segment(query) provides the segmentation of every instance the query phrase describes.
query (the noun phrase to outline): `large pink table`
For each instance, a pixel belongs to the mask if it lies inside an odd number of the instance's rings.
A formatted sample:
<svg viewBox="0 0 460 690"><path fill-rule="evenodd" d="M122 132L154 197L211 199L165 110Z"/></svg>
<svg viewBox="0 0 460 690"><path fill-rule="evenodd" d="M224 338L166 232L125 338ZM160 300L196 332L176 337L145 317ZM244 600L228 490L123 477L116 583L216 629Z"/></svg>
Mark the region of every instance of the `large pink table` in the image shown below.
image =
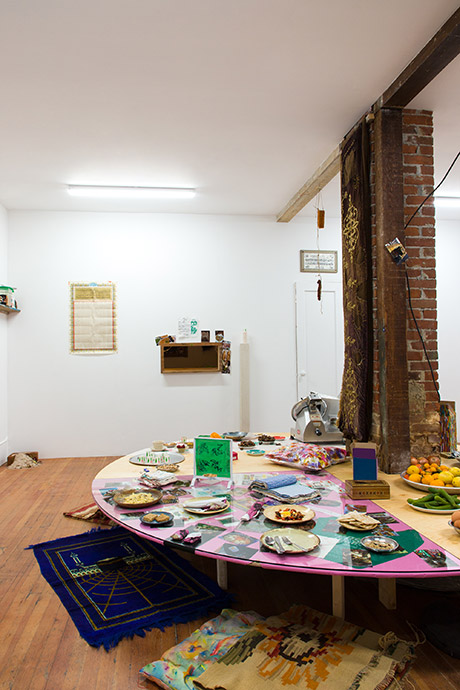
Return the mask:
<svg viewBox="0 0 460 690"><path fill-rule="evenodd" d="M194 487L184 487L188 494L179 497L176 504L159 504L142 510L119 508L110 498L112 490L130 486L139 486L138 477L145 468L128 462L130 456L126 456L103 470L95 479L92 487L94 499L103 512L117 523L147 539L212 558L217 561L217 576L220 586L227 587L226 563L230 561L259 567L328 575L332 576L333 614L344 617L344 576L379 578L379 597L388 608L396 607L396 578L460 576L460 560L457 549L448 550L422 532L420 528L421 518L440 524L447 522L446 516L416 514L415 528L411 520L411 508L401 520L401 507L396 500L374 502L352 500L345 494L343 482L331 473L307 474L264 462L256 466L257 472L250 470L234 475L234 486L230 491L225 482L201 481ZM249 522L242 522L241 518L257 499L250 495L248 487L253 478L273 475L281 470L297 475L299 481L307 486L320 487L321 499L317 504L305 502L315 511L314 525L308 524L304 526L320 537L321 543L314 551L306 554L279 555L261 545L260 536L264 532L279 526L261 516ZM365 506L366 512L374 515L380 522L379 531L395 539L400 548L392 554L380 554L365 552L370 563L361 564L359 558L363 549L360 541L367 533L351 531L340 526L336 518L355 505ZM188 513L181 505L186 498L227 494L231 504L225 512L207 516ZM173 513L174 525L163 527L144 525L140 519L143 513L159 509ZM180 544L171 539L173 534L184 528L190 531L200 530L202 537L201 542L194 546ZM173 474L175 480L186 481L191 479L191 474ZM406 494L412 496L414 492L406 489Z"/></svg>

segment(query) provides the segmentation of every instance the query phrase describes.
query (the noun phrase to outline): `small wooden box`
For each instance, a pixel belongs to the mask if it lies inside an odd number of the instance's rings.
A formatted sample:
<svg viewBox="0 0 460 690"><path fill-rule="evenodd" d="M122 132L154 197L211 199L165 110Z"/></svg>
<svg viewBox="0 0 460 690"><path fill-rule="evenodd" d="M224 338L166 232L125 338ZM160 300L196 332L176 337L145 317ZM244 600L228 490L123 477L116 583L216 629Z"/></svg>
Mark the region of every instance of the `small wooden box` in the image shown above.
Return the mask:
<svg viewBox="0 0 460 690"><path fill-rule="evenodd" d="M384 480L366 480L362 481L350 480L345 480L345 488L347 495L354 499L383 499L390 498L390 485Z"/></svg>

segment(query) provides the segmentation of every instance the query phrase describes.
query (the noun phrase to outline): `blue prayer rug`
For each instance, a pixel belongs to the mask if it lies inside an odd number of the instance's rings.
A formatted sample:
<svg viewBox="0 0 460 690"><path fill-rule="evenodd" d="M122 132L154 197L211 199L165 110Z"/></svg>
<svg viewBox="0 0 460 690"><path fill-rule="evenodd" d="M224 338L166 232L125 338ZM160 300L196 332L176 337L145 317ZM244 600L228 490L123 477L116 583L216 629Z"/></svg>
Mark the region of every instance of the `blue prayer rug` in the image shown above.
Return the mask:
<svg viewBox="0 0 460 690"><path fill-rule="evenodd" d="M219 610L230 603L231 597L209 578L195 569L170 549L141 538L121 527L110 529L98 529L78 535L29 546L33 550L42 574L57 594L73 620L81 636L91 645L98 647L102 645L108 650L125 637L144 636L146 631L155 628L162 629L175 623L187 622L202 617L211 609Z"/></svg>

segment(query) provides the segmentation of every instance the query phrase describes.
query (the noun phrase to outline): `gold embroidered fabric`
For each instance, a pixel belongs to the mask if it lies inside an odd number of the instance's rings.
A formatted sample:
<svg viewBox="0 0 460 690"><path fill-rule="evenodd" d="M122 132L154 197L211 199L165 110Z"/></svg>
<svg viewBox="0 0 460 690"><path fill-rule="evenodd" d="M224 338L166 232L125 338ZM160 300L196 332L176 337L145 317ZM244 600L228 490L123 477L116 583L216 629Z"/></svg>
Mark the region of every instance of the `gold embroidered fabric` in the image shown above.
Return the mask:
<svg viewBox="0 0 460 690"><path fill-rule="evenodd" d="M369 436L372 404L372 294L371 271L371 235L370 212L368 136L367 125L363 120L342 145L341 187L342 205L343 298L345 342L344 367L338 424L346 438L367 442Z"/></svg>

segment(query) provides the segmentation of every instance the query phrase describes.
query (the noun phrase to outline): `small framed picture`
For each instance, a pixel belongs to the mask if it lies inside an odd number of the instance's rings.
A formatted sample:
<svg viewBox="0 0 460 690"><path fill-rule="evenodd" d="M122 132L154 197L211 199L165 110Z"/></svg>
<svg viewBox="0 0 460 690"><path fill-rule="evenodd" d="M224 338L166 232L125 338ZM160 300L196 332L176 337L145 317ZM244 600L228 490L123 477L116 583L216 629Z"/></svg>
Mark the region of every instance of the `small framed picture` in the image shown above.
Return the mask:
<svg viewBox="0 0 460 690"><path fill-rule="evenodd" d="M338 273L337 250L300 250L300 272L325 273Z"/></svg>

